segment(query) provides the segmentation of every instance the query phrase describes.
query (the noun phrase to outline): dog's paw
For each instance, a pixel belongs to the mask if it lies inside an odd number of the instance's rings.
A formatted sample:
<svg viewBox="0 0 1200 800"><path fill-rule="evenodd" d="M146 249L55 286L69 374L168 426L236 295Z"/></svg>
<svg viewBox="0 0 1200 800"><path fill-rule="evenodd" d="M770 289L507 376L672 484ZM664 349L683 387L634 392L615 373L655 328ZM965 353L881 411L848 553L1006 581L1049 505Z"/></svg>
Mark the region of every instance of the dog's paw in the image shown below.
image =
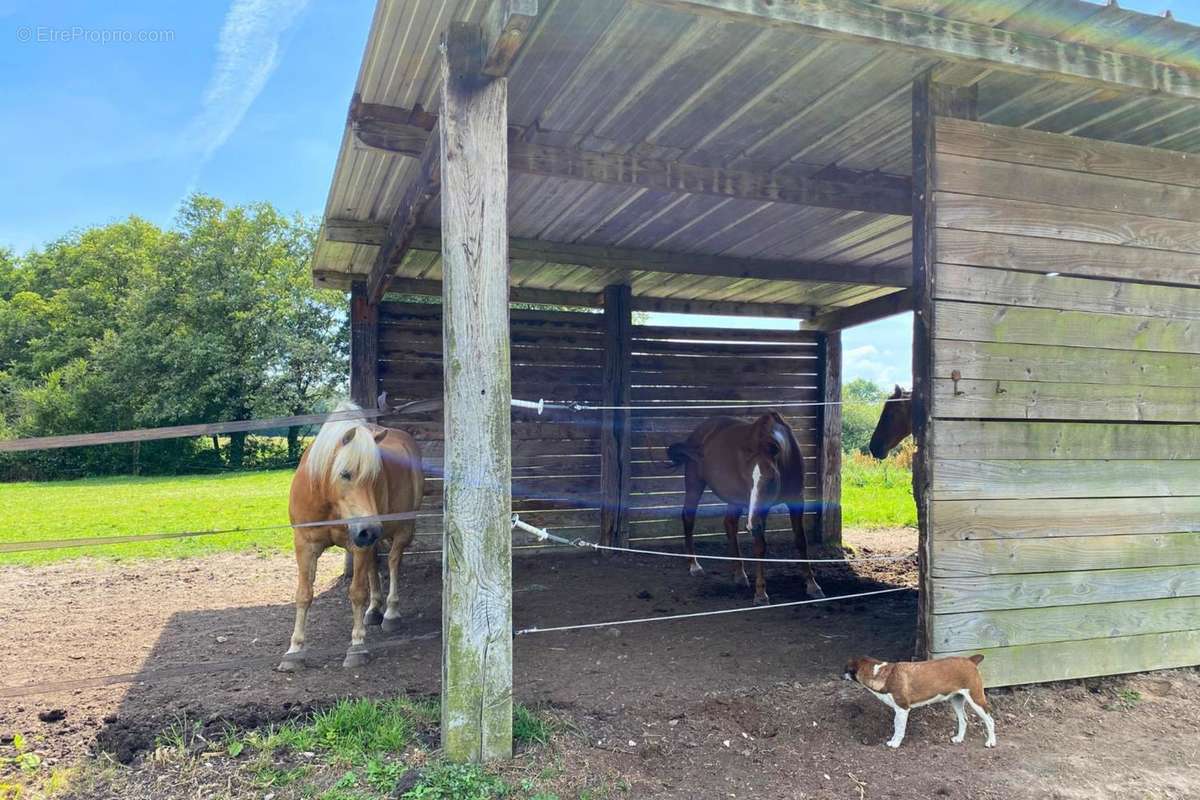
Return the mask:
<svg viewBox="0 0 1200 800"><path fill-rule="evenodd" d="M964 737L960 736L954 736L949 740L955 744L960 744L964 741Z"/></svg>
<svg viewBox="0 0 1200 800"><path fill-rule="evenodd" d="M996 745L996 741L997 740L993 739L985 742L985 747L990 748L994 748Z"/></svg>
<svg viewBox="0 0 1200 800"><path fill-rule="evenodd" d="M897 749L901 743L900 741L889 740L886 744L886 746L893 749Z"/></svg>

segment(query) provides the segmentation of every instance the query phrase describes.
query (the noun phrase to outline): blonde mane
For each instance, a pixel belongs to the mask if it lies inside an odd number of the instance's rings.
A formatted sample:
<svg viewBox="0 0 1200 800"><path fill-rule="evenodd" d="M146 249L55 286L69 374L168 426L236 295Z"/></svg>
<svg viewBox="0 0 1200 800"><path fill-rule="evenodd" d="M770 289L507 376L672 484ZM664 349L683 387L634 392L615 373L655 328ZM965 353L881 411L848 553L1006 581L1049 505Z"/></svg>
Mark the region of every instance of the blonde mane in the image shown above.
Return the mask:
<svg viewBox="0 0 1200 800"><path fill-rule="evenodd" d="M378 475L382 467L382 459L372 431L360 420L327 421L321 428L309 449L306 467L313 479L319 481L328 479L346 471L353 473L355 483L372 480ZM336 406L335 412L360 410L359 406L349 401L343 401ZM347 445L341 446L342 439L350 429L359 429Z"/></svg>

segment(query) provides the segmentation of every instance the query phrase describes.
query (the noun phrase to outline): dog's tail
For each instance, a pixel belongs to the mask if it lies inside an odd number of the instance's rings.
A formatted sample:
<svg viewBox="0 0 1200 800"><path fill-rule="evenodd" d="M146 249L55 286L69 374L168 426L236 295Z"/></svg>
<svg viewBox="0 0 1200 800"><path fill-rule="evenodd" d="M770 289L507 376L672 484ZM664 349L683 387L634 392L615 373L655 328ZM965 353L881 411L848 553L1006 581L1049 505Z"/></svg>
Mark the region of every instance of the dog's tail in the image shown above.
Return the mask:
<svg viewBox="0 0 1200 800"><path fill-rule="evenodd" d="M976 654L969 657L969 660L973 662L976 665L980 664L984 660L984 656L981 654Z"/></svg>
<svg viewBox="0 0 1200 800"><path fill-rule="evenodd" d="M699 455L692 446L685 442L677 442L672 444L667 448L668 462L668 466L676 468L684 466L687 461L699 461Z"/></svg>

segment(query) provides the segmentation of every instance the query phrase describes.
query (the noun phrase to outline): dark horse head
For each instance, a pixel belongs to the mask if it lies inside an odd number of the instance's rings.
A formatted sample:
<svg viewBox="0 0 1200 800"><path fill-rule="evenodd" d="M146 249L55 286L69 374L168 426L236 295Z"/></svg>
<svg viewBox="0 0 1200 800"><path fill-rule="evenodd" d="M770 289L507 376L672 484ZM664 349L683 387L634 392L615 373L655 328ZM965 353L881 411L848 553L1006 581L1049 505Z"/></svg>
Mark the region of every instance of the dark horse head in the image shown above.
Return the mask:
<svg viewBox="0 0 1200 800"><path fill-rule="evenodd" d="M904 438L912 433L911 410L911 392L903 389L897 385L884 407L870 442L869 449L871 455L878 459L884 459L890 450L899 444Z"/></svg>

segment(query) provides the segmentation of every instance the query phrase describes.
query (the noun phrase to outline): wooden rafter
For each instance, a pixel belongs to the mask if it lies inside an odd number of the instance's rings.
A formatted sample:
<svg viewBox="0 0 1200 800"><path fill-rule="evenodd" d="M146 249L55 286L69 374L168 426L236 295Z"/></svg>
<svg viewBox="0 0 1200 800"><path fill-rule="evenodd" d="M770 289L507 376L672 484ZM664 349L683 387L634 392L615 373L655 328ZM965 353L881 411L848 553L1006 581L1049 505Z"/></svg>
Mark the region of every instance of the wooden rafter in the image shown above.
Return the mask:
<svg viewBox="0 0 1200 800"><path fill-rule="evenodd" d="M902 176L865 174L841 179L821 176L800 176L770 171L766 168L730 168L656 159L630 153L600 152L521 141L519 131L510 131L509 166L510 172L635 187L652 190L900 215L908 215L911 210L911 183ZM370 117L370 124L353 127L361 144L412 157L420 140L431 136L426 113L410 120L408 110L395 107L390 114ZM825 175L839 175L834 170Z"/></svg>
<svg viewBox="0 0 1200 800"><path fill-rule="evenodd" d="M368 300L374 304L382 298L389 278L411 244L424 211L441 190L441 161L439 137L435 135L427 140L421 157L418 175L408 186L388 224L367 281Z"/></svg>
<svg viewBox="0 0 1200 800"><path fill-rule="evenodd" d="M784 302L776 303L764 303L633 296L632 309L636 311L669 313L767 317L795 319L810 319L818 312L815 305ZM598 308L603 304L600 292L582 292L513 286L510 290L510 302L586 308ZM440 281L392 277L387 288L387 292L435 297L442 297L442 285ZM349 289L354 281L354 274L316 270L313 278L318 288Z"/></svg>
<svg viewBox="0 0 1200 800"><path fill-rule="evenodd" d="M654 272L784 281L799 281L904 287L911 284L911 271L904 267L796 261L783 261L669 252L655 250L557 242L510 237L509 255L512 260L537 261L633 272ZM324 225L328 240L371 245L386 239L386 232L381 226L352 221L330 220ZM440 234L436 229L420 228L413 232L408 245L411 249L438 252L441 247Z"/></svg>
<svg viewBox="0 0 1200 800"><path fill-rule="evenodd" d="M803 326L807 330L836 331L882 319L914 309L915 295L910 288L858 304L826 312L812 319Z"/></svg>
<svg viewBox="0 0 1200 800"><path fill-rule="evenodd" d="M916 12L892 9L859 0L668 0L638 0L644 3L732 21L797 30L816 35L898 48L944 59L979 63L1005 70L1129 91L1200 99L1200 74L1194 69L1078 43L1062 42L1040 36Z"/></svg>

